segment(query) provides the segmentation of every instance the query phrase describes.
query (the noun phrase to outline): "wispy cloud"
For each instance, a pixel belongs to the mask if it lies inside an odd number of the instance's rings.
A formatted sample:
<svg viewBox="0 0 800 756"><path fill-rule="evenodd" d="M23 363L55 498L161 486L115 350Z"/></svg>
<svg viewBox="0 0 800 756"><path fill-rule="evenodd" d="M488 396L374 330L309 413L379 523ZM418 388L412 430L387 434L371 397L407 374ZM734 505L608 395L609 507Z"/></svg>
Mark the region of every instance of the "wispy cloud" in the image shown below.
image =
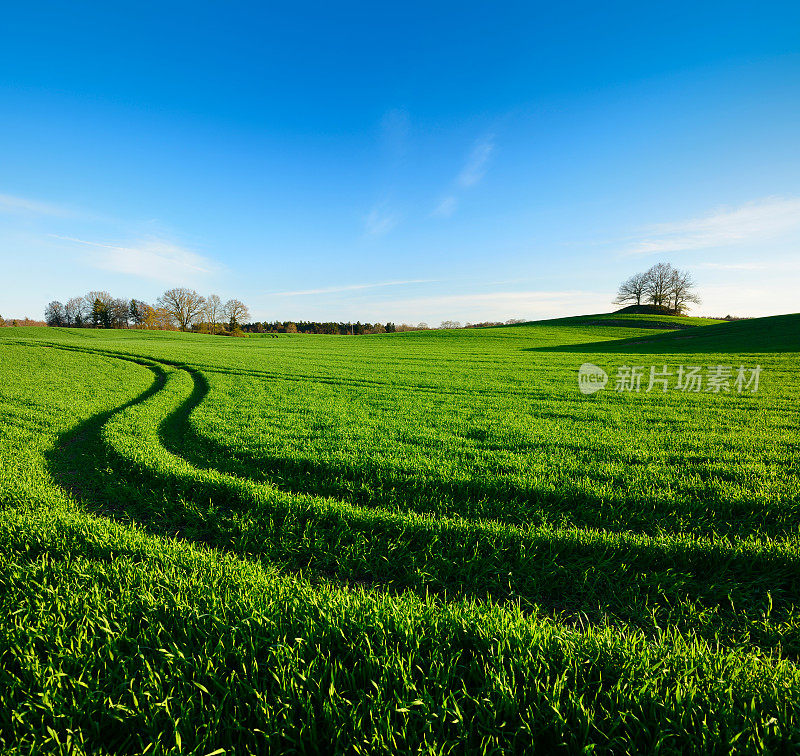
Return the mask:
<svg viewBox="0 0 800 756"><path fill-rule="evenodd" d="M341 292L367 289L423 283L430 283L435 281L435 279L413 279L406 280L382 282L365 284L358 284L315 289L280 292L274 292L271 296L302 296Z"/></svg>
<svg viewBox="0 0 800 756"><path fill-rule="evenodd" d="M457 179L457 184L463 188L469 188L479 183L485 174L488 163L495 149L494 135L488 135L475 143L463 168Z"/></svg>
<svg viewBox="0 0 800 756"><path fill-rule="evenodd" d="M16 214L24 214L41 215L59 217L69 217L73 215L72 211L58 205L5 194L0 194L0 212Z"/></svg>
<svg viewBox="0 0 800 756"><path fill-rule="evenodd" d="M455 211L458 204L458 200L454 195L449 195L444 197L432 212L431 215L435 217L449 218Z"/></svg>
<svg viewBox="0 0 800 756"><path fill-rule="evenodd" d="M89 264L97 268L113 272L170 283L196 279L218 271L221 267L211 260L170 242L155 238L146 239L130 246L124 246L96 242L70 237L54 236L62 240L90 247L94 250L88 257Z"/></svg>
<svg viewBox="0 0 800 756"><path fill-rule="evenodd" d="M451 217L457 208L459 199L458 192L469 189L480 183L486 172L488 164L495 149L495 139L492 133L474 142L462 169L456 177L454 182L455 190L441 199L438 204L431 212L431 217L447 218Z"/></svg>
<svg viewBox="0 0 800 756"><path fill-rule="evenodd" d="M382 206L375 206L365 218L365 234L368 236L377 237L382 236L389 232L397 225L399 218L395 213Z"/></svg>
<svg viewBox="0 0 800 756"><path fill-rule="evenodd" d="M721 208L701 217L676 222L655 224L647 228L642 238L631 245L624 253L630 255L646 255L716 248L751 242L756 242L782 235L800 228L800 198L771 197L747 203L737 208Z"/></svg>

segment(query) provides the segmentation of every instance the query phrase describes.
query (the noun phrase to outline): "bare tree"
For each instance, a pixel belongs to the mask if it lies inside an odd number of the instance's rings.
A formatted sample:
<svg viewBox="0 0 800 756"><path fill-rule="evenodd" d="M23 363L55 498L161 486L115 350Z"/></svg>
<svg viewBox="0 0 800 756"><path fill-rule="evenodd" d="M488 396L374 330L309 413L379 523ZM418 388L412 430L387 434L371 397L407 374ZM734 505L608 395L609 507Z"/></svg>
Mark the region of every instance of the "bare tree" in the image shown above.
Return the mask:
<svg viewBox="0 0 800 756"><path fill-rule="evenodd" d="M58 326L58 327L66 325L66 318L64 305L58 301L52 301L47 306L45 310L45 320L48 326Z"/></svg>
<svg viewBox="0 0 800 756"><path fill-rule="evenodd" d="M158 303L177 324L181 331L187 331L196 320L202 310L205 303L205 299L194 290L180 287L167 290L159 297Z"/></svg>
<svg viewBox="0 0 800 756"><path fill-rule="evenodd" d="M82 313L83 309L83 297L74 297L69 299L65 305L65 315L69 326L79 327L83 325Z"/></svg>
<svg viewBox="0 0 800 756"><path fill-rule="evenodd" d="M73 326L80 327L83 323L82 317L83 303L83 299L80 297L73 297L67 301L64 307L65 318L67 326Z"/></svg>
<svg viewBox="0 0 800 756"><path fill-rule="evenodd" d="M622 283L619 288L614 304L620 305L629 304L641 305L643 299L647 291L649 281L647 272L635 274Z"/></svg>
<svg viewBox="0 0 800 756"><path fill-rule="evenodd" d="M208 323L211 334L217 334L217 327L223 315L223 310L220 298L217 294L211 294L206 299L205 306L202 315L203 319Z"/></svg>
<svg viewBox="0 0 800 756"><path fill-rule="evenodd" d="M238 299L230 299L225 304L222 311L224 316L229 322L231 330L250 318L250 314L246 305Z"/></svg>
<svg viewBox="0 0 800 756"><path fill-rule="evenodd" d="M163 307L159 307L154 310L154 315L157 329L162 330L175 330L176 327L174 319L169 311Z"/></svg>
<svg viewBox="0 0 800 756"><path fill-rule="evenodd" d="M647 277L646 295L651 304L658 306L669 307L670 289L675 270L671 264L662 262L651 267L646 273Z"/></svg>
<svg viewBox="0 0 800 756"><path fill-rule="evenodd" d="M701 299L694 291L696 284L690 272L674 269L673 274L670 280L669 290L670 306L672 310L679 314L683 314L689 304L701 304Z"/></svg>
<svg viewBox="0 0 800 756"><path fill-rule="evenodd" d="M110 312L111 326L117 328L128 328L130 317L130 306L128 300L124 299L116 298L111 301Z"/></svg>
<svg viewBox="0 0 800 756"><path fill-rule="evenodd" d="M642 273L637 273L621 284L615 302L617 304L631 303L640 304L644 301L657 306L682 314L689 303L699 303L700 299L694 291L695 283L691 273L676 268L668 263L660 262Z"/></svg>
<svg viewBox="0 0 800 756"><path fill-rule="evenodd" d="M441 322L440 327L442 329L457 329L461 327L460 321L446 320Z"/></svg>
<svg viewBox="0 0 800 756"><path fill-rule="evenodd" d="M89 291L83 298L88 310L91 310L96 300L98 300L109 307L113 298L109 292L105 291Z"/></svg>

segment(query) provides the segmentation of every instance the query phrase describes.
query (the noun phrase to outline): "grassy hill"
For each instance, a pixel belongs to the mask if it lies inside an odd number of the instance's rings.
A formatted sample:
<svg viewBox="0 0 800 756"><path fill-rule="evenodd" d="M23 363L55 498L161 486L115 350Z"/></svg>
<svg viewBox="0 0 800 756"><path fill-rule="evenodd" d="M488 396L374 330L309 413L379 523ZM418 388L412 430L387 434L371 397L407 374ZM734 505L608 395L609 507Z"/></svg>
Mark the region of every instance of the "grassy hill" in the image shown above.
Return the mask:
<svg viewBox="0 0 800 756"><path fill-rule="evenodd" d="M26 753L66 750L97 752L185 752L519 753L592 750L598 753L785 751L800 746L800 496L795 409L800 383L799 315L712 324L667 332L643 316L625 319L614 313L496 328L341 337L283 335L278 339L229 339L177 333L29 328L0 329L0 682L0 751ZM614 389L621 368L653 365L676 375L679 365L760 367L759 390L698 391ZM586 361L607 370L610 384L591 396L578 391L578 369Z"/></svg>
<svg viewBox="0 0 800 756"><path fill-rule="evenodd" d="M659 314L635 314L616 312L565 318L541 322L559 323L565 325L582 325L625 324L629 327L647 327L643 324L648 324L653 327L670 326L676 329L724 323L728 321L705 318Z"/></svg>
<svg viewBox="0 0 800 756"><path fill-rule="evenodd" d="M592 351L602 345L604 350L619 352L631 351L657 353L769 353L800 352L800 314L784 315L735 321L714 321L693 323L690 332L655 333L628 339L603 340L594 343L582 344L575 350ZM647 316L632 316L646 321ZM581 325L581 319L576 319L575 325Z"/></svg>

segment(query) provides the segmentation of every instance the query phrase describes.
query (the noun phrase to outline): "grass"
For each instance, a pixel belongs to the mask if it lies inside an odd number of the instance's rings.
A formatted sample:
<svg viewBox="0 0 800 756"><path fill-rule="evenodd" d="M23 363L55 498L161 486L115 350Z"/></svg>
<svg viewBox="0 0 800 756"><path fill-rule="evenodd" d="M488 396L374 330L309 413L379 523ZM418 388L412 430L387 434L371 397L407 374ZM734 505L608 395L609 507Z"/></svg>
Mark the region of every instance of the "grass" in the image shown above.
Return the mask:
<svg viewBox="0 0 800 756"><path fill-rule="evenodd" d="M190 334L21 328L0 333L0 609L8 619L0 628L0 752L198 753L251 752L575 753L794 752L800 745L800 566L797 399L800 316L706 324L668 333L642 316L629 328L615 314L477 330L416 332L359 338L287 336L276 339L214 339ZM759 392L577 392L577 368L585 361L613 371L623 365L761 365Z"/></svg>
<svg viewBox="0 0 800 756"><path fill-rule="evenodd" d="M694 327L718 324L727 322L723 320L697 317L666 315L662 314L642 314L620 313L616 312L592 315L578 316L549 321L551 323L567 324L576 326L608 322L621 325L626 324L632 327L645 327L649 325L654 327L671 326L678 328Z"/></svg>

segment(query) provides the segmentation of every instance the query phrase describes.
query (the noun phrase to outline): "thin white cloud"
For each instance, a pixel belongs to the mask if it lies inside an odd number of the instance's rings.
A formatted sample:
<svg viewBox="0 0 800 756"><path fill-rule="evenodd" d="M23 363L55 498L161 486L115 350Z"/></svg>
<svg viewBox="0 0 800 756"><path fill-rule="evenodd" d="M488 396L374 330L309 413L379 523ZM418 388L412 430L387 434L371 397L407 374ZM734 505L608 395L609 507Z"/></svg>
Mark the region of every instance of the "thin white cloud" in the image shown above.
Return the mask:
<svg viewBox="0 0 800 756"><path fill-rule="evenodd" d="M745 262L720 263L710 262L704 262L688 266L698 270L703 269L725 271L761 271L770 273L787 272L796 272L800 271L800 260L775 259L768 262L757 263Z"/></svg>
<svg viewBox="0 0 800 756"><path fill-rule="evenodd" d="M795 231L800 228L800 198L787 198L772 197L747 203L737 208L722 208L701 217L677 222L655 224L646 229L644 237L625 250L626 255L649 255L723 247L750 242L759 242Z"/></svg>
<svg viewBox="0 0 800 756"><path fill-rule="evenodd" d="M479 183L485 174L487 165L495 149L494 135L488 135L475 143L465 164L457 179L458 185L463 188L469 188Z"/></svg>
<svg viewBox="0 0 800 756"><path fill-rule="evenodd" d="M468 156L462 169L454 181L456 191L442 198L430 213L431 217L448 218L453 215L458 205L458 192L469 189L477 185L484 177L490 160L495 148L495 139L492 133L475 142Z"/></svg>
<svg viewBox="0 0 800 756"><path fill-rule="evenodd" d="M29 214L59 217L69 217L74 214L67 209L58 205L5 194L0 194L0 212L16 214Z"/></svg>
<svg viewBox="0 0 800 756"><path fill-rule="evenodd" d="M399 220L398 216L394 213L382 207L375 206L365 218L365 234L369 236L376 237L383 236L394 228L397 224Z"/></svg>
<svg viewBox="0 0 800 756"><path fill-rule="evenodd" d="M351 291L383 287L435 282L435 279L414 279L410 280L406 280L382 282L366 284L360 284L305 290L278 292L271 293L271 296L302 296Z"/></svg>
<svg viewBox="0 0 800 756"><path fill-rule="evenodd" d="M124 246L88 241L76 238L56 236L55 238L91 247L95 250L87 258L88 263L94 267L108 271L171 283L191 280L217 272L220 266L213 261L184 248L166 241L155 238L146 239L132 246Z"/></svg>
<svg viewBox="0 0 800 756"><path fill-rule="evenodd" d="M455 211L458 204L458 199L452 195L448 195L442 199L435 209L432 211L431 216L438 217L449 218Z"/></svg>

